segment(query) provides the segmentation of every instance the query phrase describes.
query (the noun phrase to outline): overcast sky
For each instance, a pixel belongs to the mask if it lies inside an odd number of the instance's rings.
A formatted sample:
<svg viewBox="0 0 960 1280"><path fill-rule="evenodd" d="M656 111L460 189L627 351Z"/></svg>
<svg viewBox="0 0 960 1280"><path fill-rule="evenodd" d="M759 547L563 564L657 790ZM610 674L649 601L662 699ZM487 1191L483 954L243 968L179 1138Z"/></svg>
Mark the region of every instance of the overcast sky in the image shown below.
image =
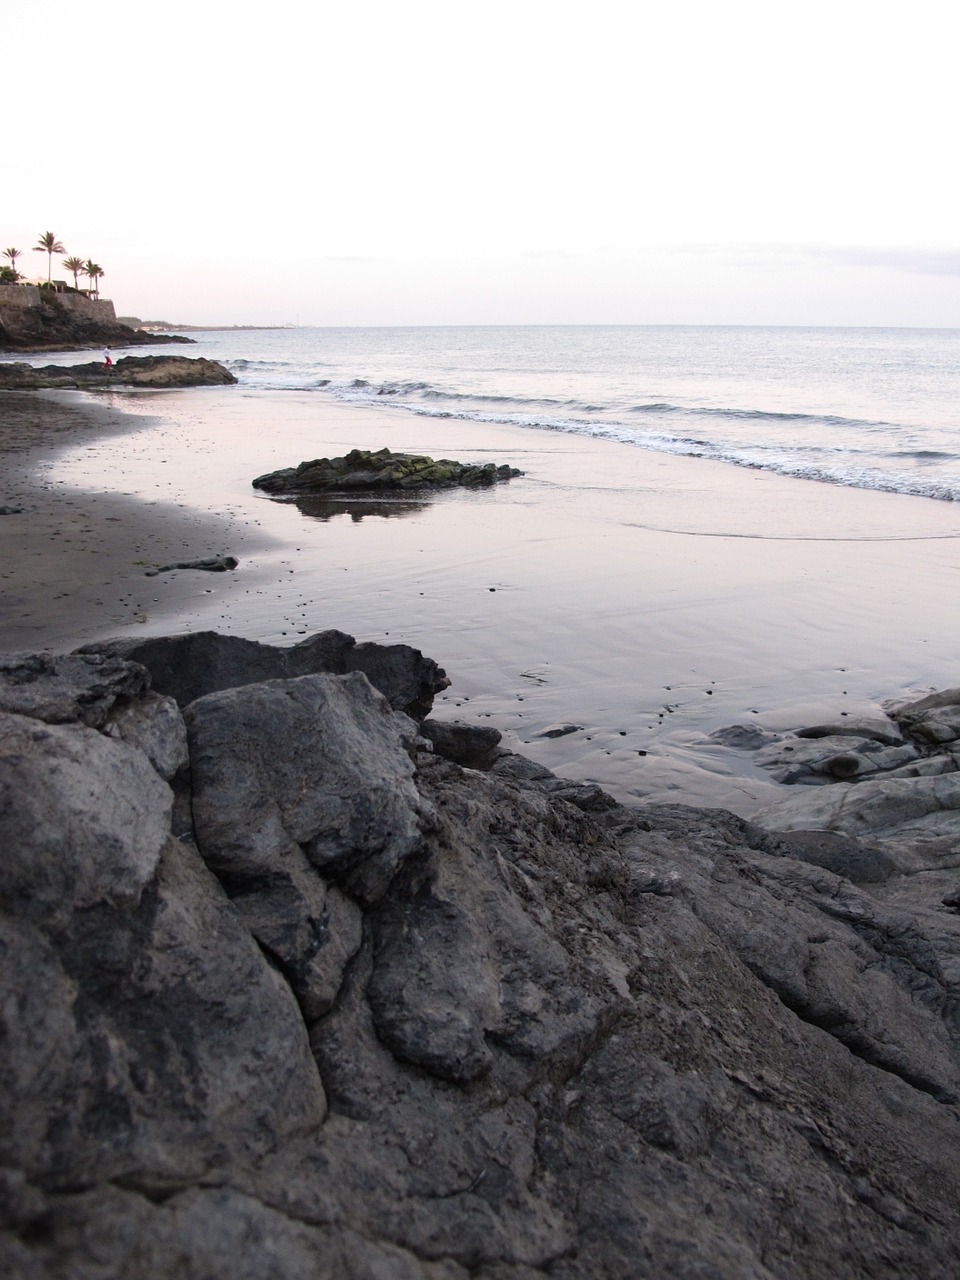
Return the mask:
<svg viewBox="0 0 960 1280"><path fill-rule="evenodd" d="M711 323L960 325L957 8L943 0L888 6L854 0L776 4L774 0L494 1L469 5L446 0L279 0L243 7L202 0L145 5L109 0L4 0L2 84L7 126L0 158L0 246L22 248L21 271L46 276L46 258L30 251L40 232L53 229L68 250L105 267L102 290L123 314L185 322L340 324L493 323Z"/></svg>

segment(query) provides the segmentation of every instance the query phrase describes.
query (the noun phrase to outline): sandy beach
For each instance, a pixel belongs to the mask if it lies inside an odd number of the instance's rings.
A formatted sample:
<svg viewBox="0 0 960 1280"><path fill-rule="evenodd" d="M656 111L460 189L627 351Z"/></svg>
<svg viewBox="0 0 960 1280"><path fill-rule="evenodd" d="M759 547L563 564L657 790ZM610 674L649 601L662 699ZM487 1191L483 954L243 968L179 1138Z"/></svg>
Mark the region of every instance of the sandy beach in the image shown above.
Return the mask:
<svg viewBox="0 0 960 1280"><path fill-rule="evenodd" d="M958 683L955 646L959 524L955 504L813 483L581 437L494 424L415 417L395 408L357 408L303 393L229 388L143 394L6 393L0 402L0 442L4 463L0 507L21 509L0 517L0 646L5 651L69 648L103 636L214 629L283 645L332 626L366 640L404 641L443 664L453 682L435 713L495 724L508 744L569 777L600 782L621 800L723 805L748 817L778 790L743 755L709 741L711 731L738 722L783 729L839 715L871 713L884 698ZM526 475L495 490L349 510L340 503L299 508L260 496L249 484L255 475L308 458L385 445L439 456L510 463ZM215 574L183 569L147 576L147 569L216 554L237 556L237 571ZM540 737L558 724L578 726L561 737Z"/></svg>

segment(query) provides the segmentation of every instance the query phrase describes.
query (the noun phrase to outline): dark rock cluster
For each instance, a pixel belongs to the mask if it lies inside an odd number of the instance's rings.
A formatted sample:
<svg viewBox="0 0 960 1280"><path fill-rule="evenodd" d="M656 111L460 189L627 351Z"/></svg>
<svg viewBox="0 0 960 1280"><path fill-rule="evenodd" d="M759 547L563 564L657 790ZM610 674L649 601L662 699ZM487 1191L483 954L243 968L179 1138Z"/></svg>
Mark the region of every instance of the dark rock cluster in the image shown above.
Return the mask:
<svg viewBox="0 0 960 1280"><path fill-rule="evenodd" d="M518 469L492 463L467 464L447 459L434 460L426 456L391 452L387 447L377 451L354 449L342 457L316 459L300 463L297 467L283 469L262 475L253 480L253 486L273 495L288 496L328 493L434 490L455 487L482 488L522 475Z"/></svg>
<svg viewBox="0 0 960 1280"><path fill-rule="evenodd" d="M202 358L155 356L133 357L121 357L109 368L103 360L72 366L49 365L36 367L21 363L0 363L0 390L31 390L53 388L76 388L109 387L120 385L147 387L187 387L205 385L231 385L237 383L237 378L218 362Z"/></svg>
<svg viewBox="0 0 960 1280"><path fill-rule="evenodd" d="M13 1280L125 1277L155 1280L537 1280L950 1279L959 1273L960 856L940 845L886 852L838 833L767 833L724 812L671 807L628 809L503 750L492 730L422 719L447 677L407 646L358 645L334 631L286 650L211 634L93 645L75 653L0 659L0 1272Z"/></svg>

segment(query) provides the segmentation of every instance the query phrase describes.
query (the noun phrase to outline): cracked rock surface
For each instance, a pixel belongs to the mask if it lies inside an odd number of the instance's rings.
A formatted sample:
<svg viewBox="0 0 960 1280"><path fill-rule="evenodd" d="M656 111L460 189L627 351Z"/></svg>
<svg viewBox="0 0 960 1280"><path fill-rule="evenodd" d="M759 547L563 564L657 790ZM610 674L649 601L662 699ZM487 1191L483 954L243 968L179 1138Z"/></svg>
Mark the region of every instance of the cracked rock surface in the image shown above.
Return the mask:
<svg viewBox="0 0 960 1280"><path fill-rule="evenodd" d="M394 699L361 669L293 671L261 649L236 650L238 680L231 686L227 649L208 638L177 657L176 692L162 680L176 641L148 643L160 683L149 688L150 665L109 646L81 662L11 663L0 676L0 1272L13 1280L249 1280L336 1277L393 1280L586 1280L590 1277L746 1280L952 1278L960 1272L960 907L960 849L950 837L865 843L843 832L767 832L722 811L668 806L627 810L457 733L426 740L403 706L429 711L421 654L365 654L365 665L388 673ZM350 638L327 632L326 651L345 656Z"/></svg>
<svg viewBox="0 0 960 1280"><path fill-rule="evenodd" d="M759 734L744 726L728 726L710 737L738 750L755 752L754 764L769 771L774 780L791 787L799 783L803 788L771 803L753 817L763 826L785 832L819 831L884 840L958 840L960 829L960 688L951 688L906 701L896 700L884 704L885 718L838 718L835 722L801 728L790 734Z"/></svg>

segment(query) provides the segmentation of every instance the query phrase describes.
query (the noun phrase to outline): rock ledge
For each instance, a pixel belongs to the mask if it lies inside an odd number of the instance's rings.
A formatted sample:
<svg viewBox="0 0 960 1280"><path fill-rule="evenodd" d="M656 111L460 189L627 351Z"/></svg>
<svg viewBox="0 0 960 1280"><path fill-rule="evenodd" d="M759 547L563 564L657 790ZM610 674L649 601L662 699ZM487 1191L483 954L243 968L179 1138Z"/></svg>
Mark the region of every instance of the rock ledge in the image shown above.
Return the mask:
<svg viewBox="0 0 960 1280"><path fill-rule="evenodd" d="M110 369L103 360L74 366L51 365L36 367L22 363L0 363L0 390L26 390L64 388L103 388L121 385L153 388L235 384L238 380L222 364L207 359L172 356L154 356L136 357L121 357Z"/></svg>

